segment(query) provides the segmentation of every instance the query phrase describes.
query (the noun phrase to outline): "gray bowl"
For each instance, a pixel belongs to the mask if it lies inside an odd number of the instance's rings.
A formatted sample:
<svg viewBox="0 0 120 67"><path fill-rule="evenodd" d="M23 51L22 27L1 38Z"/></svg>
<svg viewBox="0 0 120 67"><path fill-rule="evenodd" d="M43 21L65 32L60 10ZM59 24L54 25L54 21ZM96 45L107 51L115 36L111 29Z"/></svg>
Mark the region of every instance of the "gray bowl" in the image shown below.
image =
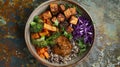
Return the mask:
<svg viewBox="0 0 120 67"><path fill-rule="evenodd" d="M36 51L34 46L32 44L30 40L30 31L29 30L30 26L30 22L33 21L34 16L41 14L43 12L48 8L49 4L54 2L57 3L68 3L73 4L77 6L78 6L82 13L83 14L87 17L89 18L89 21L90 19L92 23L92 21L90 17L86 11L77 3L73 1L69 0L49 0L51 1L47 1L38 6L32 13L29 18L26 24L25 29L25 40L28 48L32 55L39 61L43 64L47 66L63 67L66 66L73 66L77 64L75 63L79 63L83 61L81 60L84 60L89 53L93 46L94 45L92 45L88 47L86 52L82 55L73 60L72 60L66 64L59 64L51 63L44 59L43 59L40 57L39 56Z"/></svg>

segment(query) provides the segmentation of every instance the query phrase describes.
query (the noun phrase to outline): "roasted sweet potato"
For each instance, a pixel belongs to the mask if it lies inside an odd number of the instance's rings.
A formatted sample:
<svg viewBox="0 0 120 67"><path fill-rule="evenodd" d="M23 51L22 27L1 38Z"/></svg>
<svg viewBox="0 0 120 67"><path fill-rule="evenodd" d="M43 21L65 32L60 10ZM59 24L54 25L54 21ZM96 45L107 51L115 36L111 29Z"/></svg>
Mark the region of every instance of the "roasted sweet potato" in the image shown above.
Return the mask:
<svg viewBox="0 0 120 67"><path fill-rule="evenodd" d="M36 39L40 37L38 33L32 33L31 36L32 39Z"/></svg>
<svg viewBox="0 0 120 67"><path fill-rule="evenodd" d="M44 29L46 29L52 31L58 31L58 29L54 26L52 26L48 24L44 23Z"/></svg>

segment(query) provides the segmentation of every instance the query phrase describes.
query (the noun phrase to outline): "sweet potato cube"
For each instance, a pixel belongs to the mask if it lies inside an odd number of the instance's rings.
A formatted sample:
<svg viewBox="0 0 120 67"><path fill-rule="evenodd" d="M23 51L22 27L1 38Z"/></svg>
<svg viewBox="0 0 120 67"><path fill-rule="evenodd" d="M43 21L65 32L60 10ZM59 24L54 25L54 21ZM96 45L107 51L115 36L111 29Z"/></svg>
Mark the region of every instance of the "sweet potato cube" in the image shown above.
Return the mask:
<svg viewBox="0 0 120 67"><path fill-rule="evenodd" d="M78 20L79 19L74 16L72 16L70 20L70 23L76 25L78 21Z"/></svg>
<svg viewBox="0 0 120 67"><path fill-rule="evenodd" d="M32 33L31 36L32 39L36 39L40 37L38 33Z"/></svg>
<svg viewBox="0 0 120 67"><path fill-rule="evenodd" d="M54 26L52 26L48 24L44 23L44 29L46 29L52 31L58 31L58 29Z"/></svg>

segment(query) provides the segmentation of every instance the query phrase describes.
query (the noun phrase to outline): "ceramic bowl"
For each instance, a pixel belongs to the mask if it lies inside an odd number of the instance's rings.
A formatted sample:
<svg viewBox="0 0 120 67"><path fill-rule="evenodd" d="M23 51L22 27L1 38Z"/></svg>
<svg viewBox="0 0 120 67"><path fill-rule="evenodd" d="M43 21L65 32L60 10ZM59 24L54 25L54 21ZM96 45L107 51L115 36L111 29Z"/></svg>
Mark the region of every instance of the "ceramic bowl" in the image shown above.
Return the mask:
<svg viewBox="0 0 120 67"><path fill-rule="evenodd" d="M83 14L87 17L88 17L88 19L92 22L91 18L85 10L86 9L84 9L80 6L81 5L75 2L76 1L66 0L49 0L51 1L47 1L41 4L33 11L28 20L25 27L25 38L26 44L31 54L39 61L43 64L47 66L52 66L53 67L53 66L57 67L57 66L61 67L66 66L72 66L73 64L73 66L77 64L75 63L79 63L83 61L81 60L84 60L89 53L91 49L93 46L94 45L92 45L88 47L86 52L82 55L77 57L76 59L72 60L66 64L59 64L51 63L44 59L43 59L40 57L39 56L36 51L34 46L32 44L30 40L30 31L29 30L30 26L30 22L33 21L34 16L38 15L45 11L48 7L50 3L61 3L59 4L63 3L62 4L68 3L78 6L82 13Z"/></svg>

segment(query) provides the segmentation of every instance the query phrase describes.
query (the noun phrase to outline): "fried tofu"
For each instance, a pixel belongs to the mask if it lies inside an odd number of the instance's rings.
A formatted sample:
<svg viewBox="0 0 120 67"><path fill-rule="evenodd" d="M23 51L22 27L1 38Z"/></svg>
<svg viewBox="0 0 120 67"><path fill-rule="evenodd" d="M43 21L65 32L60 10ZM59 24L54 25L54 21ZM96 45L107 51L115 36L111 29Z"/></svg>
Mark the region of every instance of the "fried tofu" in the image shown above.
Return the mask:
<svg viewBox="0 0 120 67"><path fill-rule="evenodd" d="M53 22L55 22L57 19L55 16L50 20Z"/></svg>
<svg viewBox="0 0 120 67"><path fill-rule="evenodd" d="M59 31L57 30L59 29L54 26L44 23L44 29L46 29L52 31Z"/></svg>
<svg viewBox="0 0 120 67"><path fill-rule="evenodd" d="M65 16L64 15L60 13L59 15L58 13L57 20L60 22L64 22L65 18Z"/></svg>
<svg viewBox="0 0 120 67"><path fill-rule="evenodd" d="M43 18L44 19L48 19L52 18L52 15L50 11L47 11L42 14Z"/></svg>
<svg viewBox="0 0 120 67"><path fill-rule="evenodd" d="M68 26L67 31L69 33L71 33L73 30L74 29L70 26Z"/></svg>
<svg viewBox="0 0 120 67"><path fill-rule="evenodd" d="M62 3L60 6L60 10L63 12L64 12L66 8L65 7Z"/></svg>
<svg viewBox="0 0 120 67"><path fill-rule="evenodd" d="M69 8L71 13L71 15L73 15L77 14L76 9L74 6L73 8Z"/></svg>
<svg viewBox="0 0 120 67"><path fill-rule="evenodd" d="M67 19L70 18L71 14L71 12L69 8L68 9L64 11L64 14Z"/></svg>
<svg viewBox="0 0 120 67"><path fill-rule="evenodd" d="M50 5L50 9L53 15L56 15L59 11L58 4L56 3L51 3Z"/></svg>
<svg viewBox="0 0 120 67"><path fill-rule="evenodd" d="M71 16L70 21L70 23L76 25L78 21L78 18L74 16Z"/></svg>

